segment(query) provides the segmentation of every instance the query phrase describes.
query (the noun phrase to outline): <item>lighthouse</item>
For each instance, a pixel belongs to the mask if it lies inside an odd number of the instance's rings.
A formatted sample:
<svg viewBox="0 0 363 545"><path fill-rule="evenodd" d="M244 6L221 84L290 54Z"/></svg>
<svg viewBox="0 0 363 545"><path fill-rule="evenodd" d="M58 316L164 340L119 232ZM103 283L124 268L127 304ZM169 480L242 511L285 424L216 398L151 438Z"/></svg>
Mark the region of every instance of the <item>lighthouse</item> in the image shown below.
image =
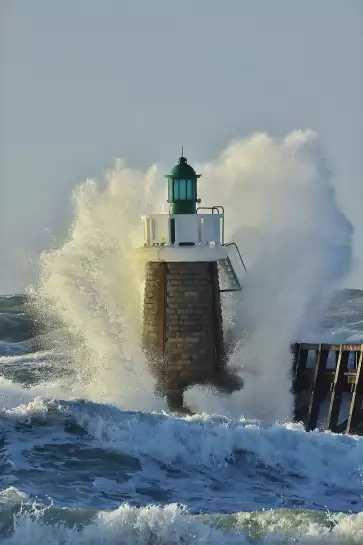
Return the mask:
<svg viewBox="0 0 363 545"><path fill-rule="evenodd" d="M198 181L200 177L182 154L178 162L166 176L169 214L151 214L142 218L144 229L144 244L137 252L145 262L145 278L143 312L143 334L142 343L151 369L157 380L158 393L166 397L170 410L184 411L183 392L192 385L209 385L225 392L231 392L242 387L241 380L228 369L223 336L221 293L241 290L244 267L243 260L235 243L224 241L224 209L221 205L200 206L201 200L198 195Z"/></svg>

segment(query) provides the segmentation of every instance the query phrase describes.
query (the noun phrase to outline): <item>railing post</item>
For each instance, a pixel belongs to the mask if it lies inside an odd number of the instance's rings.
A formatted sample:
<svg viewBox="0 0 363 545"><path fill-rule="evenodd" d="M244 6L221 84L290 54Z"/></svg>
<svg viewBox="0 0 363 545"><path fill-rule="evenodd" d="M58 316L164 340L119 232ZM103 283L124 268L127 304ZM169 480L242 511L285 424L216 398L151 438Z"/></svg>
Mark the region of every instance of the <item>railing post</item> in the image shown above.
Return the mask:
<svg viewBox="0 0 363 545"><path fill-rule="evenodd" d="M356 433L356 429L359 422L359 416L361 413L361 408L363 397L362 392L363 388L363 375L362 371L363 363L363 351L361 350L358 362L356 374L356 379L353 388L351 403L347 425L346 433Z"/></svg>

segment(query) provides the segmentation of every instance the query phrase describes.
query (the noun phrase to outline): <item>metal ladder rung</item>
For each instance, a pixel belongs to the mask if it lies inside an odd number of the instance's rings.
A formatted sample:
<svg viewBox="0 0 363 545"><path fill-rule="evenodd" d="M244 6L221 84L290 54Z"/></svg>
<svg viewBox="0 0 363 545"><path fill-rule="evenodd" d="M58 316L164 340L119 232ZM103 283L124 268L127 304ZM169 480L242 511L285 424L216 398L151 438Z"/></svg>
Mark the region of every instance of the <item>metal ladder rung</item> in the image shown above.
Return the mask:
<svg viewBox="0 0 363 545"><path fill-rule="evenodd" d="M222 271L232 285L229 287L224 289L220 289L220 292L241 291L241 286L232 264L229 257L219 261L220 267Z"/></svg>

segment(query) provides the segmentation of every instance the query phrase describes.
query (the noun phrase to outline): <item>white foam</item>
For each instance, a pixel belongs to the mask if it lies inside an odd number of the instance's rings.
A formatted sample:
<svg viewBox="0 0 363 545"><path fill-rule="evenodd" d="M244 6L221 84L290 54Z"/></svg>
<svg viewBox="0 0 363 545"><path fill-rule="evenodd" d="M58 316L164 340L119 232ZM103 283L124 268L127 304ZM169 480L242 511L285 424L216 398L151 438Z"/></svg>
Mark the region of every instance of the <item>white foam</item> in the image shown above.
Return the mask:
<svg viewBox="0 0 363 545"><path fill-rule="evenodd" d="M228 325L237 343L230 362L244 378L245 384L243 391L223 401L223 411L267 420L291 420L293 400L290 391L291 356L288 347L298 333L304 334L313 323L318 304L349 270L351 226L338 207L330 184L329 173L315 134L311 131L295 131L280 140L261 134L233 142L214 160L196 167L202 174L199 192L205 205L224 204L226 213L226 237L238 242L250 271L241 300L224 314L234 317ZM89 180L75 190L75 215L67 240L56 249L42 255L41 280L37 290L41 299L40 310L57 316L69 329L71 341L70 356L78 377L74 385L75 393L96 400L117 403L124 407L146 410L156 409L161 406L154 394L154 383L140 349L143 271L138 268L132 248L142 244L140 216L145 213L167 211L166 188L163 176L165 169L154 166L145 172L128 169L120 160L100 184ZM191 391L187 401L199 411L214 412L222 407L218 397Z"/></svg>
<svg viewBox="0 0 363 545"><path fill-rule="evenodd" d="M283 474L297 473L313 482L324 483L352 490L361 490L363 449L363 439L355 436L349 437L328 432L306 432L301 424L290 424L276 425L266 428L256 421L234 420L219 416L199 415L183 418L174 418L168 415L124 414L109 410L105 407L102 415L76 404L65 408L97 441L104 448L112 448L138 457L148 456L164 463L216 467L222 467L234 461L236 457L253 455L260 462L279 470ZM343 458L345 463L341 464Z"/></svg>
<svg viewBox="0 0 363 545"><path fill-rule="evenodd" d="M181 464L185 467L192 466L222 467L234 462L238 456L253 456L255 461L276 469L283 474L290 475L296 473L312 482L323 483L353 490L361 490L362 482L363 437L339 435L329 432L306 432L302 424L294 423L264 427L260 422L240 419L230 419L222 416L198 415L179 418L164 414L124 413L115 407L81 402L61 402L37 397L29 402L6 410L5 414L30 422L34 416L37 420L50 418L63 429L64 420L71 417L93 437L97 445L107 449L113 449L137 457L149 457L166 464Z"/></svg>
<svg viewBox="0 0 363 545"><path fill-rule="evenodd" d="M285 523L284 513L279 517L269 517L262 513L251 528L246 527L243 515L232 519L232 524L217 528L210 525L207 519L203 521L189 515L185 508L172 504L163 507L151 506L139 509L126 504L113 511L99 513L90 524L79 528L67 526L61 523L45 524L42 520L42 509L29 514L21 514L14 517L14 533L2 540L3 545L33 545L43 543L49 545L97 545L102 543L106 545L222 545L247 545L253 543L265 545L361 545L363 537L363 514L339 516L334 527L309 521L308 517L300 524L302 517L297 516L295 528L288 517Z"/></svg>
<svg viewBox="0 0 363 545"><path fill-rule="evenodd" d="M53 397L61 397L60 395L64 388L59 382L45 382L38 385L27 388L0 375L0 410L12 410L20 412L23 410L28 411L30 407L44 405L43 397L47 395Z"/></svg>
<svg viewBox="0 0 363 545"><path fill-rule="evenodd" d="M34 397L34 393L26 389L25 389L20 385L0 376L0 409L9 409L17 407L24 403L29 403Z"/></svg>

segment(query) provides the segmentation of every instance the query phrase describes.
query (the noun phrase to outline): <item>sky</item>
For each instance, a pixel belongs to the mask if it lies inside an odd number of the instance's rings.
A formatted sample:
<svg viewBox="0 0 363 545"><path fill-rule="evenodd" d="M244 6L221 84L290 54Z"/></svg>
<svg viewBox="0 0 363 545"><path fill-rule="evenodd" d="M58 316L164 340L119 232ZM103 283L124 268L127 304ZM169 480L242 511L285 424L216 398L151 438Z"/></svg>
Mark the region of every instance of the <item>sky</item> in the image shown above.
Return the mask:
<svg viewBox="0 0 363 545"><path fill-rule="evenodd" d="M123 157L131 167L146 168L155 162L173 166L183 143L189 161L203 162L215 157L233 140L261 130L279 138L292 130L310 128L317 132L331 167L338 201L354 227L353 247L356 261L347 285L363 288L363 54L362 50L363 4L362 0L229 0L225 3L218 0L129 0L0 0L0 105L0 293L20 293L31 279L33 259L55 239L65 234L70 219L72 187L90 177L99 177L104 170L112 166L116 157Z"/></svg>

